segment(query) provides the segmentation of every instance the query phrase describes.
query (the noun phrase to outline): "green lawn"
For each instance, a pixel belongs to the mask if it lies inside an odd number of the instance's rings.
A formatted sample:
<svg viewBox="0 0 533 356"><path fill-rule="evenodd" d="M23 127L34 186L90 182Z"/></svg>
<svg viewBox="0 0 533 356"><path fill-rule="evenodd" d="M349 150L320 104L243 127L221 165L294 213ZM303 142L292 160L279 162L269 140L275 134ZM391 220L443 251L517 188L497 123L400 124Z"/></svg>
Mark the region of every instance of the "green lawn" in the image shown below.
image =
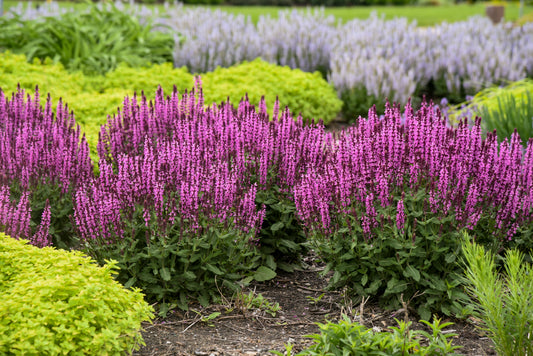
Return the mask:
<svg viewBox="0 0 533 356"><path fill-rule="evenodd" d="M328 8L324 11L344 21L356 18L368 18L371 13L375 11L380 15L385 15L386 18L391 19L395 17L405 17L411 20L416 20L419 26L430 26L444 21L453 22L465 20L470 17L476 15L484 16L485 12L485 4L478 3L473 5L462 4L458 5L424 6L407 6L399 7L387 6L365 7L348 7ZM286 10L291 8L273 7L216 6L211 8L225 11L236 14L243 14L250 17L256 22L261 15L269 14L275 18L280 10ZM513 21L516 20L519 14L519 5L516 3L509 3L506 7L505 19ZM16 5L19 1L8 0L4 0L4 12L10 7ZM82 7L87 5L82 3L60 2L61 6L71 6ZM524 9L524 14L533 12L533 6L526 6ZM148 5L151 6L161 6L159 5Z"/></svg>
<svg viewBox="0 0 533 356"><path fill-rule="evenodd" d="M386 18L391 19L395 17L405 17L411 20L416 20L419 26L429 26L443 22L443 21L454 22L465 20L472 16L478 15L485 16L485 4L478 4L472 5L462 4L460 5L422 6L410 6L398 7L386 6L364 7L332 7L325 10L326 14L335 16L344 22L356 18L368 18L373 11L377 12L380 16L384 14ZM224 6L220 7L213 7L232 13L240 13L251 16L255 23L260 15L269 14L272 16L277 16L278 11L287 8L271 7L249 7ZM512 21L517 20L519 13L519 8L518 4L509 4L506 8L505 18ZM533 12L533 6L526 6L523 13Z"/></svg>

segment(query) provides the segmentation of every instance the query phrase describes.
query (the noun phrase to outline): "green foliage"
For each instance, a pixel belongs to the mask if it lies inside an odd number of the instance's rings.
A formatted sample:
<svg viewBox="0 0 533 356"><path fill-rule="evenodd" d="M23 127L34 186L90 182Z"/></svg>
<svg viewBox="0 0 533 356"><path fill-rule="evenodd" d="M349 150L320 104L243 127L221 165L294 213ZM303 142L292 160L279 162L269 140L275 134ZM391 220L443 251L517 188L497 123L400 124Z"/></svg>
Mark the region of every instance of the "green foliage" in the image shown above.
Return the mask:
<svg viewBox="0 0 533 356"><path fill-rule="evenodd" d="M194 78L188 71L186 67L178 68L174 68L171 62L158 65L153 65L149 67L138 68L134 68L125 64L121 64L113 71L106 73L105 78L98 82L97 90L108 93L118 91L125 92L131 97L135 91L139 94L143 91L146 93L155 93L160 85L165 93L171 93L175 85L181 92L194 86Z"/></svg>
<svg viewBox="0 0 533 356"><path fill-rule="evenodd" d="M510 138L516 128L525 145L528 139L533 137L533 79L526 79L513 83L504 88L496 87L492 87L484 90L476 94L472 100L459 106L453 116L458 119L465 112L471 112L472 117L477 116L482 117L482 126L485 131L490 131L497 130L498 138L500 142L505 138Z"/></svg>
<svg viewBox="0 0 533 356"><path fill-rule="evenodd" d="M452 345L452 338L458 334L448 333L442 333L443 329L453 323L442 323L437 319L432 323L420 320L431 329L431 333L421 330L410 330L412 323L396 320L399 326L390 328L390 332L375 331L360 324L351 322L348 317L344 315L344 319L337 323L318 324L321 333L307 336L313 339L314 343L311 347L300 352L296 356L313 355L352 356L361 355L405 355L409 354L418 355L457 355L454 350L461 347ZM287 356L291 355L292 345L287 345ZM279 352L273 352L278 355L284 355Z"/></svg>
<svg viewBox="0 0 533 356"><path fill-rule="evenodd" d="M259 258L257 251L248 240L251 237L233 229L222 226L208 226L204 224L201 230L197 232L182 231L181 218L177 218L172 226L165 232L158 232L157 222L152 218L147 227L143 217L143 208L137 209L133 217L126 222L125 238L112 242L88 241L84 245L87 253L100 263L112 259L117 261L120 271L116 278L127 287L135 286L142 289L148 301L159 303L159 314L165 316L169 309L177 307L186 311L190 300L198 301L204 306L220 300L222 292L237 292L239 288L239 281L248 276L247 282L253 279L252 272L257 267Z"/></svg>
<svg viewBox="0 0 533 356"><path fill-rule="evenodd" d="M120 284L113 280L113 274L116 270L116 262L111 262L100 268L91 259L79 252L68 252L51 248L38 248L28 245L26 240L16 240L0 234L0 316L0 354L78 354L129 354L144 343L140 334L141 322L150 320L153 316L151 307L144 301L139 290L125 290Z"/></svg>
<svg viewBox="0 0 533 356"><path fill-rule="evenodd" d="M329 288L340 288L345 286L359 296L369 296L377 298L382 306L388 309L400 309L405 302L416 310L422 319L428 320L433 313L443 313L447 315L463 315L465 311L460 302L466 298L462 288L461 269L457 262L461 246L461 236L453 214L441 218L424 208L427 199L425 191L421 190L415 195L405 194L405 228L399 231L395 223L396 210L391 207L377 209L378 216L383 216L383 222L372 238L364 238L362 229L359 225L351 231L347 228L341 228L331 237L314 236L310 241L314 249L327 263L324 274L331 270L336 271L330 281ZM353 220L358 217L350 216Z"/></svg>
<svg viewBox="0 0 533 356"><path fill-rule="evenodd" d="M508 250L505 255L504 273L500 274L497 271L494 255L487 251L480 245L470 242L467 235L462 247L464 254L466 279L468 286L468 291L472 298L472 305L476 313L483 322L483 329L487 331L489 336L495 344L496 350L499 355L517 355L524 356L533 354L533 265L524 261L524 255L516 250Z"/></svg>
<svg viewBox="0 0 533 356"><path fill-rule="evenodd" d="M244 313L247 311L254 309L256 310L258 309L267 313L273 317L275 317L277 313L281 308L277 302L273 303L266 298L260 293L256 295L255 291L251 291L247 294L241 291L242 292L238 292L234 302L235 306L239 309Z"/></svg>
<svg viewBox="0 0 533 356"><path fill-rule="evenodd" d="M343 103L342 108L342 114L346 122L354 123L360 117L367 117L369 109L374 105L376 106L376 112L384 112L385 108L385 102L384 98L377 98L373 95L369 95L365 87L363 86L347 90L341 93L341 99Z"/></svg>
<svg viewBox="0 0 533 356"><path fill-rule="evenodd" d="M0 25L3 29L0 39L0 48L11 50L27 56L29 61L38 58L42 60L49 58L61 63L70 71L82 71L88 74L102 74L114 69L119 63L123 62L135 67L143 66L153 63L163 63L172 61L172 52L174 45L174 40L171 35L153 31L151 24L141 25L135 17L127 14L109 3L104 7L99 7L94 4L88 4L86 11L74 12L64 16L25 21L16 18L10 19L0 18Z"/></svg>
<svg viewBox="0 0 533 356"><path fill-rule="evenodd" d="M218 68L212 72L202 75L203 85L206 103L226 101L229 96L232 101L236 102L247 94L251 103L258 103L263 95L270 106L270 116L277 96L280 101L280 110L287 106L296 117L300 112L304 119L322 119L326 125L333 120L341 109L342 103L332 86L326 82L318 72L312 73L307 73L300 70L283 67L268 63L259 59L250 62L246 62L229 68Z"/></svg>
<svg viewBox="0 0 533 356"><path fill-rule="evenodd" d="M263 264L274 270L278 268L290 272L294 271L294 266L298 264L301 256L306 253L306 249L303 244L306 240L301 226L295 217L296 208L294 202L281 193L279 187L275 186L265 190L258 190L256 197L256 203L260 206L264 204L266 208L261 230L258 235L260 243L260 251L263 258Z"/></svg>

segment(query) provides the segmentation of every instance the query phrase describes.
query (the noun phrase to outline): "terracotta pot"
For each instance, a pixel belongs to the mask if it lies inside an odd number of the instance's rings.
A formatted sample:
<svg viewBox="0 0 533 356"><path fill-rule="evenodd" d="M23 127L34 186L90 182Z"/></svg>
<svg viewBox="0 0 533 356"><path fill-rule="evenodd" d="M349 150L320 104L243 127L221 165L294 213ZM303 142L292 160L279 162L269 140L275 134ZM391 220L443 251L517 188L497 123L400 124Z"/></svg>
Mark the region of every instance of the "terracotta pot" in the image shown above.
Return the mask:
<svg viewBox="0 0 533 356"><path fill-rule="evenodd" d="M486 6L486 14L492 21L495 24L499 23L503 18L504 17L504 13L505 7L500 5L494 5L490 6Z"/></svg>

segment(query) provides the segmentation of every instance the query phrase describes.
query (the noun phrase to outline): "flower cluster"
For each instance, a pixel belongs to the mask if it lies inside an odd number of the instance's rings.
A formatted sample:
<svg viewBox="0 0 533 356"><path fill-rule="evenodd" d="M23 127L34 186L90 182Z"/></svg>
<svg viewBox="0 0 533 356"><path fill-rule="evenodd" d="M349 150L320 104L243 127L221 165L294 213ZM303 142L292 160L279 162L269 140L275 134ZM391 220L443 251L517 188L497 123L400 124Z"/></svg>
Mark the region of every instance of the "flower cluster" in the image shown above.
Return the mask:
<svg viewBox="0 0 533 356"><path fill-rule="evenodd" d="M52 111L50 95L43 110L40 104L39 91L37 87L33 98L20 89L11 95L11 100L0 91L0 229L14 237L29 239L36 246L46 246L52 243L49 233L52 217L50 202L51 196L35 197L34 193L38 186L44 191L43 187L58 187L59 194L66 197L79 185L89 180L93 173L88 146L84 138L80 139L80 129L75 123L73 114L68 112L68 107L59 102L55 117ZM30 202L41 206L43 212L35 211L37 221L32 221L32 210ZM36 200L43 199L42 204Z"/></svg>
<svg viewBox="0 0 533 356"><path fill-rule="evenodd" d="M396 223L399 230L404 228L407 207L403 205L405 195L426 192L425 210L442 218L453 215L459 228L474 229L482 217L490 219L489 231L493 231L494 235L512 238L518 227L532 223L533 201L533 143L531 139L524 152L519 136L515 133L509 143L506 139L499 147L495 134L488 133L486 140L481 138L480 119L470 128L465 120L456 128L449 128L436 107L425 104L416 114L408 103L403 116L398 107L388 107L383 118L371 112L367 120L360 119L356 125L341 133L333 145L331 158L324 166L313 166L294 189L298 214L309 230L313 229L329 233L348 223L351 229L359 225L368 238L372 235L372 230L383 223L376 209L396 208Z"/></svg>
<svg viewBox="0 0 533 356"><path fill-rule="evenodd" d="M36 89L33 99L19 88L17 92L12 94L11 101L0 89L0 184L9 186L16 182L24 190L40 184L60 184L63 192L67 192L70 186L82 183L92 176L92 166L89 156L89 150L88 145L84 137L80 138L80 128L75 123L73 114L68 112L68 106L59 102L54 118L50 96L49 95L44 110L41 106L38 87Z"/></svg>
<svg viewBox="0 0 533 356"><path fill-rule="evenodd" d="M181 94L176 90L166 98L160 87L152 103L144 96L125 99L123 108L102 127L98 149L100 159L100 176L84 189L79 190L76 196L76 222L83 239L99 237L110 240L122 237L125 231L124 221L129 220L141 209L146 227L152 222L156 224L158 233L166 234L179 220L182 233L198 231L206 224L230 226L247 233L259 231L266 207L256 206L255 200L257 189L267 190L274 185L289 193L300 175L311 166L323 164L328 154L323 149L332 138L331 134L325 134L323 124L304 125L302 119L294 120L288 109L279 112L279 103L275 104L273 121L269 120L265 100L260 101L257 110L246 98L235 109L230 102L205 107L199 77L196 86L190 93Z"/></svg>
<svg viewBox="0 0 533 356"><path fill-rule="evenodd" d="M365 20L353 20L340 27L332 45L332 52L330 62L330 80L339 92L359 86L365 87L370 94L404 103L414 94L417 88L423 88L431 81L443 80L448 93L473 93L482 88L505 81L514 81L533 75L533 61L531 60L533 52L533 25L529 24L522 27L515 27L510 23L493 25L488 18L474 17L467 21L452 23L443 23L430 28L418 28L414 22L409 23L406 19L385 20L374 15Z"/></svg>

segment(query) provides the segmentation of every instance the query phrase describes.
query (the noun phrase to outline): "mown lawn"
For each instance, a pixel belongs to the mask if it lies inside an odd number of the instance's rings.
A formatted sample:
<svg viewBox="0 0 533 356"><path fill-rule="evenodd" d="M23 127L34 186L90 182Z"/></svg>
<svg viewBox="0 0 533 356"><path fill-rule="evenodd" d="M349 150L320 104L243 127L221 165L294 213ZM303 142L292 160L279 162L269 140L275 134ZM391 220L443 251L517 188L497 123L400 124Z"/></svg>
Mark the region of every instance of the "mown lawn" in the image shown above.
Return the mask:
<svg viewBox="0 0 533 356"><path fill-rule="evenodd" d="M391 19L395 17L405 17L411 20L416 20L418 25L423 26L430 26L444 21L453 22L465 20L470 17L476 15L485 16L485 4L480 4L470 5L466 4L454 5L428 6L404 6L400 7L388 6L356 7L344 7L328 8L324 11L329 15L333 15L344 22L356 18L368 18L372 12L376 12L380 16L384 15L387 18ZM243 14L251 17L255 23L261 15L268 15L276 17L280 10L286 10L291 8L276 7L250 6L211 6L211 8L225 11L236 14ZM516 20L519 15L519 6L517 2L512 4L507 4L505 18L512 21ZM6 11L11 7L17 5L20 1L8 0L4 2L4 11ZM68 6L83 7L87 5L81 3L76 3L65 1L60 3L61 6ZM524 14L533 12L533 6L524 6ZM150 7L162 5L146 5ZM33 2L34 6L40 2Z"/></svg>

